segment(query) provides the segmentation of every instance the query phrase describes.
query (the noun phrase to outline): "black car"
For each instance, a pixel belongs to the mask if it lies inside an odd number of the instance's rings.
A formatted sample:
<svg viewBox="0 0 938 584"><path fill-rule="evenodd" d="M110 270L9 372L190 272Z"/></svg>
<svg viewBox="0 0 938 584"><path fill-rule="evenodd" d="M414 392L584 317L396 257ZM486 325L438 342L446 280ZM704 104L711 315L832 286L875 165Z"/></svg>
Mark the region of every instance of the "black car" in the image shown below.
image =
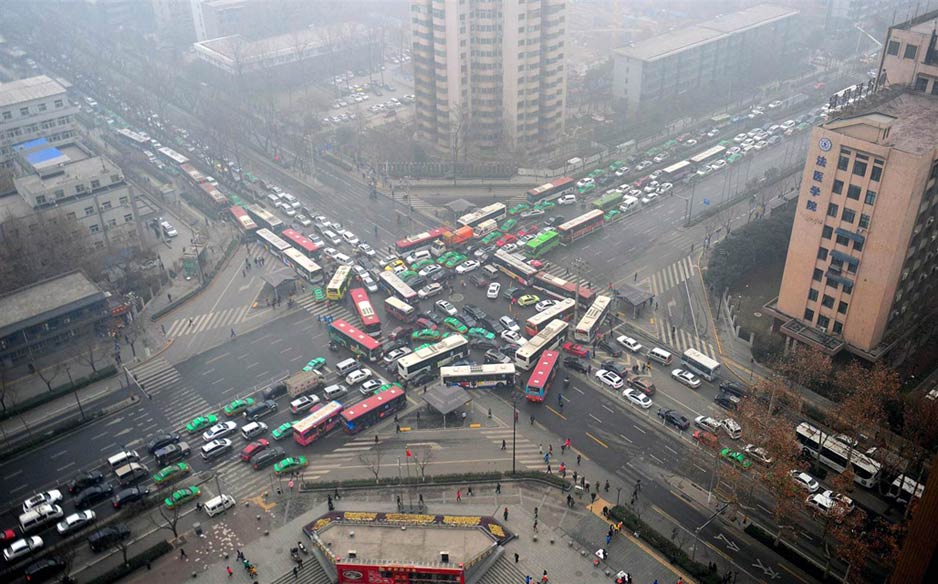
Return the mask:
<svg viewBox="0 0 938 584"><path fill-rule="evenodd" d="M465 304L463 308L464 313L471 316L477 320L481 321L487 319L487 314L480 308L472 304Z"/></svg>
<svg viewBox="0 0 938 584"><path fill-rule="evenodd" d="M619 349L615 347L604 341L599 341L596 346L614 358L618 358L622 356L623 352Z"/></svg>
<svg viewBox="0 0 938 584"><path fill-rule="evenodd" d="M251 421L256 421L262 418L277 412L278 406L276 402L272 400L266 400L246 410L244 413L245 418Z"/></svg>
<svg viewBox="0 0 938 584"><path fill-rule="evenodd" d="M627 373L628 371L627 367L612 361L603 361L601 364L601 368L608 371L611 371L620 377L624 379L627 377Z"/></svg>
<svg viewBox="0 0 938 584"><path fill-rule="evenodd" d="M288 390L285 384L280 384L273 386L269 387L263 390L262 397L266 400L272 400L280 397L286 395Z"/></svg>
<svg viewBox="0 0 938 584"><path fill-rule="evenodd" d="M255 471L271 465L281 460L285 457L285 450L280 447L275 447L263 451L252 458L252 466Z"/></svg>
<svg viewBox="0 0 938 584"><path fill-rule="evenodd" d="M443 320L445 317L438 314L432 310L429 310L424 312L421 316L429 320L438 326L442 324Z"/></svg>
<svg viewBox="0 0 938 584"><path fill-rule="evenodd" d="M732 382L720 382L719 387L722 392L738 397L744 397L748 395L747 391L744 387L739 384Z"/></svg>
<svg viewBox="0 0 938 584"><path fill-rule="evenodd" d="M480 319L481 324L483 324L485 328L493 332L498 336L505 330L505 327L501 324L499 320L495 318L488 318L484 319Z"/></svg>
<svg viewBox="0 0 938 584"><path fill-rule="evenodd" d="M97 530L88 537L88 541L92 552L97 553L112 546L119 541L126 539L130 534L129 528L123 524L116 524Z"/></svg>
<svg viewBox="0 0 938 584"><path fill-rule="evenodd" d="M714 402L719 406L725 409L730 410L737 410L739 402L739 398L735 396L728 394L724 393L719 395L714 398Z"/></svg>
<svg viewBox="0 0 938 584"><path fill-rule="evenodd" d="M458 318L469 328L475 328L479 326L478 320L472 316L466 313L458 315Z"/></svg>
<svg viewBox="0 0 938 584"><path fill-rule="evenodd" d="M104 474L100 472L89 472L79 475L67 483L67 491L71 494L76 494L87 488L101 483L104 479Z"/></svg>
<svg viewBox="0 0 938 584"><path fill-rule="evenodd" d="M473 337L469 339L469 343L470 347L481 350L494 350L498 348L498 343L492 340Z"/></svg>
<svg viewBox="0 0 938 584"><path fill-rule="evenodd" d="M681 430L686 430L689 428L690 424L689 420L678 412L674 410L670 409L665 410L659 409L657 414L665 423L670 424Z"/></svg>
<svg viewBox="0 0 938 584"><path fill-rule="evenodd" d="M447 269L442 269L430 275L430 281L440 283L455 278L455 272Z"/></svg>
<svg viewBox="0 0 938 584"><path fill-rule="evenodd" d="M120 491L114 496L112 500L114 508L118 509L129 504L141 501L148 495L149 489L137 487L130 487Z"/></svg>
<svg viewBox="0 0 938 584"><path fill-rule="evenodd" d="M484 359L485 364L508 364L512 363L512 359L506 355L502 353L496 349L490 349L485 352Z"/></svg>
<svg viewBox="0 0 938 584"><path fill-rule="evenodd" d="M587 366L578 359L574 357L570 356L564 358L563 363L564 367L577 371L586 375L587 371Z"/></svg>
<svg viewBox="0 0 938 584"><path fill-rule="evenodd" d="M507 300L512 300L521 296L525 294L525 289L521 287L514 286L506 289L503 294L503 298Z"/></svg>
<svg viewBox="0 0 938 584"><path fill-rule="evenodd" d="M113 486L109 483L103 483L88 487L81 491L76 497L74 502L76 509L85 509L91 507L100 502L110 497L113 492Z"/></svg>
<svg viewBox="0 0 938 584"><path fill-rule="evenodd" d="M147 444L147 451L151 454L160 449L168 445L177 443L180 439L180 434L162 431L156 434Z"/></svg>
<svg viewBox="0 0 938 584"><path fill-rule="evenodd" d="M154 456L157 460L159 465L163 466L190 456L191 450L187 443L183 442L175 444L170 444L154 452Z"/></svg>
<svg viewBox="0 0 938 584"><path fill-rule="evenodd" d="M475 274L470 274L469 279L470 283L479 288L485 288L489 285L489 281L485 278L479 275Z"/></svg>
<svg viewBox="0 0 938 584"><path fill-rule="evenodd" d="M504 344L499 346L498 350L505 355L509 357L513 358L518 348L515 344Z"/></svg>
<svg viewBox="0 0 938 584"><path fill-rule="evenodd" d="M67 565L66 561L62 558L55 556L41 559L32 563L25 569L24 574L26 581L32 583L44 582L65 569Z"/></svg>
<svg viewBox="0 0 938 584"><path fill-rule="evenodd" d="M410 279L407 283L412 289L417 290L425 286L428 281L426 277L418 275Z"/></svg>
<svg viewBox="0 0 938 584"><path fill-rule="evenodd" d="M549 226L553 226L558 224L562 224L566 219L561 215L556 215L549 218L545 221L545 225Z"/></svg>

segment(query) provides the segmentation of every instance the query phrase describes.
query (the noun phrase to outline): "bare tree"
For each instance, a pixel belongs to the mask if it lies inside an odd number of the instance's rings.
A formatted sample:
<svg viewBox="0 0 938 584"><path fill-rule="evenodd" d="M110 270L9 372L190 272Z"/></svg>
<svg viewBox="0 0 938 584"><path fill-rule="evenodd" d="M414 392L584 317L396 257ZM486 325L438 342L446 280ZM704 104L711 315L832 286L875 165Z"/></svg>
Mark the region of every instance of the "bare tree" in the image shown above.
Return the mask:
<svg viewBox="0 0 938 584"><path fill-rule="evenodd" d="M81 363L91 368L94 373L98 372L96 366L99 360L99 357L95 351L97 344L92 336L89 336L85 341L76 354L76 359Z"/></svg>
<svg viewBox="0 0 938 584"><path fill-rule="evenodd" d="M432 461L434 457L433 449L431 447L427 446L413 453L414 454L413 459L420 473L421 480L426 481L426 469Z"/></svg>
<svg viewBox="0 0 938 584"><path fill-rule="evenodd" d="M379 483L379 479L382 459L382 451L378 449L372 449L372 450L359 455L360 462L368 468L375 478L376 484Z"/></svg>
<svg viewBox="0 0 938 584"><path fill-rule="evenodd" d="M164 505L160 505L156 507L155 512L148 513L148 518L151 523L158 528L170 531L173 535L174 539L179 537L178 524L180 517L180 506L176 505L171 509L166 509Z"/></svg>
<svg viewBox="0 0 938 584"><path fill-rule="evenodd" d="M36 364L35 360L32 364L35 375L43 381L49 392L53 391L52 383L61 373L63 371L62 364L58 362L44 369Z"/></svg>
<svg viewBox="0 0 938 584"><path fill-rule="evenodd" d="M17 389L8 379L9 373L8 369L4 367L0 367L0 407L5 414L8 408L15 402Z"/></svg>

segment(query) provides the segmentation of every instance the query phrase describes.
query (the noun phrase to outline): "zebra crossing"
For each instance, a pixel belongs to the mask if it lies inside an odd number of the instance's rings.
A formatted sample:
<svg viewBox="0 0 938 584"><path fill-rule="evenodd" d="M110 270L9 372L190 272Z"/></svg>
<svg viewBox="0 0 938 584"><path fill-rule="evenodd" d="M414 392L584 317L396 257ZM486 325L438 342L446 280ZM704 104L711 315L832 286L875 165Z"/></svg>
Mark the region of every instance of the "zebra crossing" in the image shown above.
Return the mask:
<svg viewBox="0 0 938 584"><path fill-rule="evenodd" d="M672 326L662 319L656 321L655 326L657 330L657 336L663 343L677 349L681 354L688 349L695 349L714 359L718 359L718 352L712 344L702 339L697 335L686 331L680 328L674 327L672 333Z"/></svg>
<svg viewBox="0 0 938 584"><path fill-rule="evenodd" d="M681 284L685 281L693 277L695 268L693 261L692 256L687 256L647 277L640 283L646 286L650 286L650 292L657 296L664 292Z"/></svg>
<svg viewBox="0 0 938 584"><path fill-rule="evenodd" d="M167 390L179 388L181 376L176 368L163 357L157 357L137 366L129 368L130 373L145 392L150 395L157 395Z"/></svg>
<svg viewBox="0 0 938 584"><path fill-rule="evenodd" d="M535 444L520 434L515 433L515 452L516 462L520 465L532 470L543 470L545 467L543 449L543 445ZM480 431L486 439L488 439L500 449L503 440L507 443L507 447L511 449L512 432L512 428L491 428Z"/></svg>

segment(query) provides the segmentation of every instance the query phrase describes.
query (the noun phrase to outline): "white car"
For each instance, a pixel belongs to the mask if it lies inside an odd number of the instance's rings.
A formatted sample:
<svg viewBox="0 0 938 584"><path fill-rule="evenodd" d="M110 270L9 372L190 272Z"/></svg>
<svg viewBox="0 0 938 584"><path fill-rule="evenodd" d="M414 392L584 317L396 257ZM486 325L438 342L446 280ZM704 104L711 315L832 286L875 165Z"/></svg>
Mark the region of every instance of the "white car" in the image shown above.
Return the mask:
<svg viewBox="0 0 938 584"><path fill-rule="evenodd" d="M653 162L649 160L642 160L636 167L636 171L641 171L653 165Z"/></svg>
<svg viewBox="0 0 938 584"><path fill-rule="evenodd" d="M499 318L500 324L508 330L515 332L520 332L520 327L514 319L507 315Z"/></svg>
<svg viewBox="0 0 938 584"><path fill-rule="evenodd" d="M781 106L783 102L779 100L775 100L768 104L768 108L771 109L775 109Z"/></svg>
<svg viewBox="0 0 938 584"><path fill-rule="evenodd" d="M768 143L766 140L761 140L755 144L754 148L757 150L761 150L767 147Z"/></svg>
<svg viewBox="0 0 938 584"><path fill-rule="evenodd" d="M355 385L371 377L372 373L369 369L365 368L361 368L353 371L346 376L345 380L348 385Z"/></svg>
<svg viewBox="0 0 938 584"><path fill-rule="evenodd" d="M617 342L629 350L634 353L638 353L642 349L642 345L633 338L625 335L620 335L622 336L617 337Z"/></svg>
<svg viewBox="0 0 938 584"><path fill-rule="evenodd" d="M319 397L315 395L304 395L298 397L290 402L290 410L293 415L304 413L321 401Z"/></svg>
<svg viewBox="0 0 938 584"><path fill-rule="evenodd" d="M434 282L429 284L418 290L418 296L420 299L424 299L432 297L442 293L443 289L442 285L438 283Z"/></svg>
<svg viewBox="0 0 938 584"><path fill-rule="evenodd" d="M681 383L693 389L698 388L701 384L700 379L688 371L681 369L674 369L671 373L672 377L679 381Z"/></svg>
<svg viewBox="0 0 938 584"><path fill-rule="evenodd" d="M726 160L721 159L716 161L709 166L715 171L721 170L722 169L727 166L727 164Z"/></svg>
<svg viewBox="0 0 938 584"><path fill-rule="evenodd" d="M801 487L811 493L817 492L820 488L819 482L809 474L798 470L791 470L789 473L790 477Z"/></svg>
<svg viewBox="0 0 938 584"><path fill-rule="evenodd" d="M660 185L657 190L657 194L661 195L665 194L669 192L674 188L672 183L665 182Z"/></svg>
<svg viewBox="0 0 938 584"><path fill-rule="evenodd" d="M713 169L709 166L703 166L697 170L696 175L699 177L705 177L712 173Z"/></svg>
<svg viewBox="0 0 938 584"><path fill-rule="evenodd" d="M511 253L517 249L517 244L513 242L509 242L502 246L502 250L507 253Z"/></svg>
<svg viewBox="0 0 938 584"><path fill-rule="evenodd" d="M440 311L444 313L448 316L456 316L458 313L458 311L454 305L450 302L446 300L439 300L434 304Z"/></svg>
<svg viewBox="0 0 938 584"><path fill-rule="evenodd" d="M624 176L629 173L630 169L628 166L624 166L617 169L614 173L616 177L620 177Z"/></svg>
<svg viewBox="0 0 938 584"><path fill-rule="evenodd" d="M664 171L660 169L653 172L648 175L651 180L654 181L658 180L662 175Z"/></svg>
<svg viewBox="0 0 938 584"><path fill-rule="evenodd" d="M20 539L13 542L9 547L4 550L3 554L6 561L10 562L14 560L27 555L43 547L44 543L42 539L38 536L31 536L31 537Z"/></svg>
<svg viewBox="0 0 938 584"><path fill-rule="evenodd" d="M304 215L300 214L296 216L296 221L299 223L304 227L308 227L312 224L308 217Z"/></svg>
<svg viewBox="0 0 938 584"><path fill-rule="evenodd" d="M567 194L562 196L557 199L557 204L561 206L572 205L576 204L577 200L575 194Z"/></svg>
<svg viewBox="0 0 938 584"><path fill-rule="evenodd" d="M46 492L39 493L30 497L23 502L22 511L25 513L36 507L46 504L54 504L63 500L62 492L56 489L53 489Z"/></svg>
<svg viewBox="0 0 938 584"><path fill-rule="evenodd" d="M311 233L306 235L314 245L322 249L325 245L325 241L319 236L315 234Z"/></svg>
<svg viewBox="0 0 938 584"><path fill-rule="evenodd" d="M413 352L411 348L404 346L406 347L400 347L389 352L384 356L383 361L389 365L395 362L399 359Z"/></svg>
<svg viewBox="0 0 938 584"><path fill-rule="evenodd" d="M744 133L741 133L736 135L733 139L734 143L738 144L743 142L744 141L748 138L748 134Z"/></svg>
<svg viewBox="0 0 938 584"><path fill-rule="evenodd" d="M600 369L595 374L596 378L603 384L615 389L620 389L623 385L623 381L621 377L615 373L604 369Z"/></svg>
<svg viewBox="0 0 938 584"><path fill-rule="evenodd" d="M288 217L293 217L296 215L296 211L291 207L288 204L284 203L285 207L287 207L283 209L283 211Z"/></svg>
<svg viewBox="0 0 938 584"><path fill-rule="evenodd" d="M652 192L645 195L640 201L644 204L649 204L657 200L659 194L655 192Z"/></svg>
<svg viewBox="0 0 938 584"><path fill-rule="evenodd" d="M500 291L500 284L496 282L492 282L488 287L486 295L488 299L497 299Z"/></svg>
<svg viewBox="0 0 938 584"><path fill-rule="evenodd" d="M577 181L576 186L580 188L585 187L588 185L594 184L594 179L589 177L585 177Z"/></svg>
<svg viewBox="0 0 938 584"><path fill-rule="evenodd" d="M369 244L365 243L359 243L357 247L359 252L360 253L368 257L372 257L376 255L375 251Z"/></svg>
<svg viewBox="0 0 938 584"><path fill-rule="evenodd" d="M386 383L382 380L377 378L370 378L363 382L358 391L364 396L368 396L383 385Z"/></svg>
<svg viewBox="0 0 938 584"><path fill-rule="evenodd" d="M653 158L653 162L658 163L662 162L667 159L670 155L670 153L666 152L662 152L657 155Z"/></svg>
<svg viewBox="0 0 938 584"><path fill-rule="evenodd" d="M91 510L85 510L70 515L58 523L56 527L59 534L66 534L79 528L95 520L96 516L95 512Z"/></svg>
<svg viewBox="0 0 938 584"><path fill-rule="evenodd" d="M238 426L234 421L227 421L216 424L203 433L203 440L206 442L212 442L236 431Z"/></svg>
<svg viewBox="0 0 938 584"><path fill-rule="evenodd" d="M375 293L379 291L378 285L375 281L369 274L365 274L365 275L361 277L361 282L368 292Z"/></svg>
<svg viewBox="0 0 938 584"><path fill-rule="evenodd" d="M646 184L644 188L644 193L651 193L656 192L658 188L660 183L656 180L652 180Z"/></svg>
<svg viewBox="0 0 938 584"><path fill-rule="evenodd" d="M546 213L541 209L531 209L521 213L520 216L522 218L527 218L544 215Z"/></svg>
<svg viewBox="0 0 938 584"><path fill-rule="evenodd" d="M720 133L719 129L715 128L714 128L707 132L706 136L710 138L716 137Z"/></svg>
<svg viewBox="0 0 938 584"><path fill-rule="evenodd" d="M457 274L463 274L471 272L479 268L481 264L476 260L469 259L465 261L457 266L455 270Z"/></svg>
<svg viewBox="0 0 938 584"><path fill-rule="evenodd" d="M333 259L337 256L339 252L334 248L330 247L326 247L323 251L324 254L328 257Z"/></svg>
<svg viewBox="0 0 938 584"><path fill-rule="evenodd" d="M786 130L795 126L796 122L793 120L788 120L779 125Z"/></svg>
<svg viewBox="0 0 938 584"><path fill-rule="evenodd" d="M650 408L653 404L652 400L646 395L639 390L628 388L623 391L623 397L632 404L641 408L646 409Z"/></svg>
<svg viewBox="0 0 938 584"><path fill-rule="evenodd" d="M427 277L433 274L442 270L443 268L436 264L430 264L419 270L418 274L423 277Z"/></svg>
<svg viewBox="0 0 938 584"><path fill-rule="evenodd" d="M501 332L500 337L505 341L512 344L519 346L525 342L521 336L519 332L507 329Z"/></svg>
<svg viewBox="0 0 938 584"><path fill-rule="evenodd" d="M546 299L538 302L535 306L535 310L538 312L542 312L550 307L555 305L557 301L550 299Z"/></svg>
<svg viewBox="0 0 938 584"><path fill-rule="evenodd" d="M359 244L360 240L351 231L345 230L341 232L341 234L345 241L351 245L355 246Z"/></svg>

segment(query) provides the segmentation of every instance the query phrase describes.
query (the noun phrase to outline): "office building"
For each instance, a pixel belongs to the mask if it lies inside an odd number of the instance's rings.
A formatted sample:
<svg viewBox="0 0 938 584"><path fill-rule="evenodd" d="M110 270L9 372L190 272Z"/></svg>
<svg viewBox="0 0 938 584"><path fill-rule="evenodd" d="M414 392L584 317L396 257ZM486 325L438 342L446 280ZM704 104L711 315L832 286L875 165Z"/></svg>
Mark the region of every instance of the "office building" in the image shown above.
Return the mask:
<svg viewBox="0 0 938 584"><path fill-rule="evenodd" d="M749 77L754 68L770 63L784 64L794 50L798 34L798 10L767 4L762 4L740 11L724 15L696 25L655 36L614 51L613 95L621 109L633 115L645 109L673 103L676 97L708 92Z"/></svg>
<svg viewBox="0 0 938 584"><path fill-rule="evenodd" d="M158 37L166 43L181 47L187 47L197 40L196 33L196 19L201 17L201 0L151 0L152 9L154 17L155 26Z"/></svg>
<svg viewBox="0 0 938 584"><path fill-rule="evenodd" d="M70 104L64 87L56 81L44 75L0 84L0 168L12 166L15 145L43 138L52 146L65 143L74 139L77 131L75 118L78 108Z"/></svg>
<svg viewBox="0 0 938 584"><path fill-rule="evenodd" d="M880 84L885 87L899 85L912 87L916 91L938 95L938 10L889 28L880 66Z"/></svg>
<svg viewBox="0 0 938 584"><path fill-rule="evenodd" d="M418 138L443 153L471 144L482 149L504 146L517 152L532 153L548 149L560 139L563 131L566 94L565 48L566 36L566 0L535 0L528 2L467 2L460 0L411 0L416 133Z"/></svg>

